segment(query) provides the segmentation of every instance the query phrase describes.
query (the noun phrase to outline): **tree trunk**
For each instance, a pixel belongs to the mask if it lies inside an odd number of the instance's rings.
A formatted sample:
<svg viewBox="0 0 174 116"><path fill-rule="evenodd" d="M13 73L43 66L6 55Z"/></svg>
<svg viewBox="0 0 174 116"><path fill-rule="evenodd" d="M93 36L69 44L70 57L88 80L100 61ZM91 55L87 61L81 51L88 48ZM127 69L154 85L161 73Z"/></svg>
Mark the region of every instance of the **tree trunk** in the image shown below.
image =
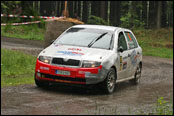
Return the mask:
<svg viewBox="0 0 174 116"><path fill-rule="evenodd" d="M89 6L88 8L89 4L89 1L83 1L83 10L82 21L86 23L88 19L89 13Z"/></svg>
<svg viewBox="0 0 174 116"><path fill-rule="evenodd" d="M81 1L78 1L78 12L77 13L81 20Z"/></svg>
<svg viewBox="0 0 174 116"><path fill-rule="evenodd" d="M52 15L51 14L51 9L52 5L50 1L40 1L40 11L41 15L48 16Z"/></svg>
<svg viewBox="0 0 174 116"><path fill-rule="evenodd" d="M100 14L100 1L92 1L91 4L91 14L95 16L98 16L99 18Z"/></svg>
<svg viewBox="0 0 174 116"><path fill-rule="evenodd" d="M161 22L161 27L166 27L167 25L167 1L162 1L162 10L163 8L161 18L162 19Z"/></svg>
<svg viewBox="0 0 174 116"><path fill-rule="evenodd" d="M62 14L65 7L65 1L61 1L61 12L60 10L61 14L61 16L64 15Z"/></svg>
<svg viewBox="0 0 174 116"><path fill-rule="evenodd" d="M105 21L109 22L108 21L108 1L105 1L105 19L104 17Z"/></svg>
<svg viewBox="0 0 174 116"><path fill-rule="evenodd" d="M78 8L78 1L74 1L74 11L73 9L75 15L76 12L77 14Z"/></svg>
<svg viewBox="0 0 174 116"><path fill-rule="evenodd" d="M142 14L142 20L145 24L145 27L147 27L147 1L142 1L142 7L143 5Z"/></svg>
<svg viewBox="0 0 174 116"><path fill-rule="evenodd" d="M60 16L61 12L60 11L60 1L56 1L57 7L56 16Z"/></svg>
<svg viewBox="0 0 174 116"><path fill-rule="evenodd" d="M115 21L116 19L115 25L118 26L120 25L120 19L121 5L121 1L116 1L115 7L116 5L115 11L114 9L115 13L114 12L115 15Z"/></svg>
<svg viewBox="0 0 174 116"><path fill-rule="evenodd" d="M162 1L158 1L157 12L157 19L156 17L157 24L156 22L156 27L158 30L161 26L161 19L162 5Z"/></svg>
<svg viewBox="0 0 174 116"><path fill-rule="evenodd" d="M71 16L72 18L74 14L73 13L73 1L69 1L67 2L68 4L68 9L70 18Z"/></svg>
<svg viewBox="0 0 174 116"><path fill-rule="evenodd" d="M91 1L91 15L95 15L94 16L96 15L96 10L95 9L96 3L95 5L96 2L95 1Z"/></svg>
<svg viewBox="0 0 174 116"><path fill-rule="evenodd" d="M104 19L105 19L106 10L105 9L105 5L106 1L101 1L100 8L100 17Z"/></svg>
<svg viewBox="0 0 174 116"><path fill-rule="evenodd" d="M120 19L121 5L121 1L111 1L110 4L110 20L111 24L115 26L119 26L120 24Z"/></svg>
<svg viewBox="0 0 174 116"><path fill-rule="evenodd" d="M156 3L158 2L153 1L149 1L149 26L150 28L154 28L156 24L156 20L154 19L157 19L153 17L156 17L157 6Z"/></svg>
<svg viewBox="0 0 174 116"><path fill-rule="evenodd" d="M115 14L114 10L115 4L114 6L115 1L110 1L110 15L109 20L110 18L110 23L111 25L115 25L114 22L115 24L114 17L114 12Z"/></svg>

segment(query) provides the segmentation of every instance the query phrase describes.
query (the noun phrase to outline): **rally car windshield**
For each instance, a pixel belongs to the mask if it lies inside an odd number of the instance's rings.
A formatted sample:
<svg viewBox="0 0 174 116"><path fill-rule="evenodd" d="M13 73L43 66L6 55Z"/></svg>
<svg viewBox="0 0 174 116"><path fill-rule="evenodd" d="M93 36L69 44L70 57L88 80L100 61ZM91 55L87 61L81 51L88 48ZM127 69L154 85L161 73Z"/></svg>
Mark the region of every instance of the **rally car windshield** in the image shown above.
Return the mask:
<svg viewBox="0 0 174 116"><path fill-rule="evenodd" d="M102 30L97 29L81 28L70 28L70 29L60 36L54 43L58 44L67 45L79 46L95 48L107 49L111 49L111 48L113 33L112 31Z"/></svg>

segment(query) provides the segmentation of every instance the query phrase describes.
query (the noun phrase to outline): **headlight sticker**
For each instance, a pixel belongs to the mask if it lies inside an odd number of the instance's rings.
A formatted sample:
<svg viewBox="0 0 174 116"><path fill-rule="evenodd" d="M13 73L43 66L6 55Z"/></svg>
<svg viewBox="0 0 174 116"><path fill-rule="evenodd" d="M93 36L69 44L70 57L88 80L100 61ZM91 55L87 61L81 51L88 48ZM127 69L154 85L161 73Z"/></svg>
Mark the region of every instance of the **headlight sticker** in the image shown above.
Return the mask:
<svg viewBox="0 0 174 116"><path fill-rule="evenodd" d="M49 70L49 68L48 67L44 67L40 66L40 69L45 70Z"/></svg>
<svg viewBox="0 0 174 116"><path fill-rule="evenodd" d="M77 56L81 56L85 54L83 53L76 52L64 51L58 51L57 50L56 55L64 55Z"/></svg>

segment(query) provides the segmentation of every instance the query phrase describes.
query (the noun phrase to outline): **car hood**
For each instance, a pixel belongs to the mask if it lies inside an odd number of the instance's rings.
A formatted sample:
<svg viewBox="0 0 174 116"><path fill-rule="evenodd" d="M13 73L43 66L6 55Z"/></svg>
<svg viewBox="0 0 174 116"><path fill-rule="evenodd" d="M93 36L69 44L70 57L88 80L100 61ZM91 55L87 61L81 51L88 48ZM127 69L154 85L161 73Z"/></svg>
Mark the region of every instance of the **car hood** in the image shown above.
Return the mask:
<svg viewBox="0 0 174 116"><path fill-rule="evenodd" d="M100 62L107 56L111 53L111 50L101 49L95 48L81 47L75 46L63 45L59 45L53 44L51 45L42 51L39 55L40 57L40 55L53 57L70 59L85 60L100 61Z"/></svg>

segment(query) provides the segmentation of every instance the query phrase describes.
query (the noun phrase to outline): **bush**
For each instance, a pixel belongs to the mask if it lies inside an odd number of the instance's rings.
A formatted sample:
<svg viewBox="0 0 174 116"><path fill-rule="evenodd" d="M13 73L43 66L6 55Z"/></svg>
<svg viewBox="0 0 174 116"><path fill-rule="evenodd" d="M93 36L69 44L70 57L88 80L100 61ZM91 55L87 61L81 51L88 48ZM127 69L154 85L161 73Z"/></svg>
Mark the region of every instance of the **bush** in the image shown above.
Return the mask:
<svg viewBox="0 0 174 116"><path fill-rule="evenodd" d="M100 25L109 25L105 20L99 17L91 15L91 16L88 17L88 19L87 24L91 24Z"/></svg>
<svg viewBox="0 0 174 116"><path fill-rule="evenodd" d="M137 16L133 14L130 13L132 12L129 12L124 15L126 16L123 16L120 18L121 22L121 27L128 28L144 28L145 23L139 20Z"/></svg>

